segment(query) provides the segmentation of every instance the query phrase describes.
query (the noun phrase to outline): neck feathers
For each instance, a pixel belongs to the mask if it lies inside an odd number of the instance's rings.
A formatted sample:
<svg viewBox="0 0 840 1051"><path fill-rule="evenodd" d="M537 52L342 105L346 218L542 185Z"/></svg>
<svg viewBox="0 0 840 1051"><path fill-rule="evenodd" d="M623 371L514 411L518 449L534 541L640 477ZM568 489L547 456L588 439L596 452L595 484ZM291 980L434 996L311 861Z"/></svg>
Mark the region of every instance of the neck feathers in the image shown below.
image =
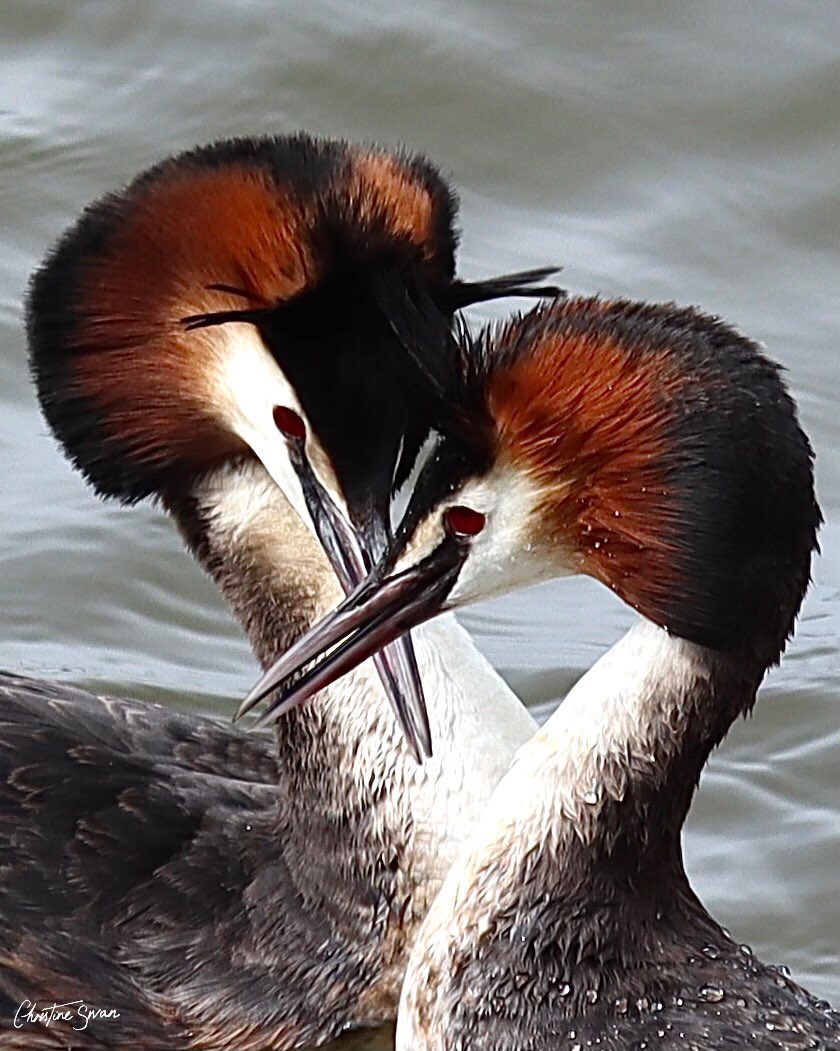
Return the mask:
<svg viewBox="0 0 840 1051"><path fill-rule="evenodd" d="M673 637L649 622L641 621L580 680L551 719L519 753L513 766L496 791L492 832L479 835L482 856L524 854L532 864L535 852L550 858L549 883L540 889L568 902L574 894L586 893L586 880L605 867L616 877L619 865L628 881L634 881L668 857L679 860L679 835L702 768L712 748L720 741L738 713L751 705L754 686L739 677L729 661L701 647ZM492 896L501 888L487 886Z"/></svg>
<svg viewBox="0 0 840 1051"><path fill-rule="evenodd" d="M567 999L553 1006L561 1018L587 1014L596 1000L638 989L639 997L665 995L667 984L706 943L727 941L691 891L683 867L679 835L703 764L736 715L752 702L729 661L693 644L672 637L647 621L636 626L580 680L552 718L522 750L491 799L486 822L450 873L422 929L410 962L402 1010L411 1016L422 1010L449 1012L454 1002L467 994L460 981L481 985L491 972L531 974L530 990L567 989ZM507 991L513 1002L528 1001L530 994Z"/></svg>
<svg viewBox="0 0 840 1051"><path fill-rule="evenodd" d="M389 860L391 876L403 897L392 904L408 927L419 923L455 856L468 837L516 751L534 733L534 721L454 620L448 617L418 629L414 640L427 695L436 755L419 768L412 758L369 661L278 722L276 729L283 782L290 795L283 807L286 841L299 839L303 881L312 887L321 880L327 898L336 878L336 859L343 857L348 869ZM266 666L341 599L340 587L319 546L257 460L249 459L211 471L196 483L188 497L168 504L191 550L222 591L248 635L257 657ZM320 823L320 842L335 845L323 853L323 872L308 846ZM363 857L365 842L380 860Z"/></svg>
<svg viewBox="0 0 840 1051"><path fill-rule="evenodd" d="M167 498L166 507L175 519L189 549L217 585L248 636L253 651L264 667L271 663L342 598L340 587L316 540L257 459L247 457L223 465L200 476L188 492Z"/></svg>
<svg viewBox="0 0 840 1051"><path fill-rule="evenodd" d="M560 806L561 819L574 829L574 837L596 853L599 843L609 850L619 833L649 843L655 839L654 829L679 835L702 766L738 714L752 706L757 682L739 671L735 660L676 637L648 621L641 621L579 681L533 743L535 755L542 754L545 806ZM523 774L529 765L526 758L520 764Z"/></svg>

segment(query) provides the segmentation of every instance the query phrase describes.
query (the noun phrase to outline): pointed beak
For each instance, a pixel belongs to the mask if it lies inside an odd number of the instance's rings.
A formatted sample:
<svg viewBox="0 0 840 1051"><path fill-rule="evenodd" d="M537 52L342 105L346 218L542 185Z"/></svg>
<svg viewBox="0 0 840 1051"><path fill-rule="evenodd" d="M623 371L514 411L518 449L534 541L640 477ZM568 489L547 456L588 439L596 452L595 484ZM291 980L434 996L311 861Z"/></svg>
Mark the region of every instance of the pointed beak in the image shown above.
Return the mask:
<svg viewBox="0 0 840 1051"><path fill-rule="evenodd" d="M381 570L394 558L388 558L336 609L305 635L270 668L245 699L237 715L247 712L283 683L293 680L288 687L277 692L260 721L278 718L336 680L382 648L391 645L412 628L432 618L446 608L446 600L469 552L469 546L460 537L445 537L436 549L418 563L404 570L388 575ZM316 661L307 671L303 670L311 661Z"/></svg>
<svg viewBox="0 0 840 1051"><path fill-rule="evenodd" d="M373 512L366 515L362 526L355 532L315 473L306 454L304 440L287 437L290 459L299 480L306 505L316 533L345 593L350 594L363 580L384 549L388 539L388 526ZM404 635L382 649L371 650L376 668L406 741L418 763L432 755L431 733L420 674L410 636ZM281 658L260 682L272 681L257 693L253 691L235 714L235 720L246 714L286 677L272 674L285 658ZM272 702L257 722L262 725L282 715L276 702ZM298 704L311 696L321 687L315 687L299 699Z"/></svg>
<svg viewBox="0 0 840 1051"><path fill-rule="evenodd" d="M352 518L351 526L312 468L305 448L305 427L299 433L278 426L286 440L286 450L278 456L277 433L272 425L268 439L266 427L259 425L286 403L286 391L272 387L272 378L281 374L274 365L264 387L247 386L247 398L240 398L235 430L253 450L299 514L310 517L316 534L346 594L350 593L365 577L391 539L390 520L390 497L393 467L385 480L385 492L378 505L368 503L377 490L377 485L367 485L361 500L355 500L349 508ZM411 639L406 636L373 657L378 673L405 737L418 763L432 754L431 734L419 671ZM193 315L181 319L186 332L235 322L255 325L267 347L271 338L261 327L275 307L258 306L251 308ZM248 293L228 285L212 284L209 289L249 298ZM239 718L254 705L241 706L235 718ZM267 721L270 711L260 722Z"/></svg>

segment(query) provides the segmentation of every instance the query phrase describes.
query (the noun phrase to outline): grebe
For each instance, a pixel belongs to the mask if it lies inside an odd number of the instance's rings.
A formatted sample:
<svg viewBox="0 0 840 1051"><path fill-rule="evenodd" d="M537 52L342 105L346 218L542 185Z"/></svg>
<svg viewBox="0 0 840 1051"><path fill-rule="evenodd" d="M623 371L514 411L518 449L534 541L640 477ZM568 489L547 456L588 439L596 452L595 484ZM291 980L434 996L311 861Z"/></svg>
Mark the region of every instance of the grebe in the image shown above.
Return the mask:
<svg viewBox="0 0 840 1051"><path fill-rule="evenodd" d="M806 589L821 516L813 492L812 453L777 368L748 340L717 319L676 307L577 298L538 309L464 349L464 368L449 392L461 439L444 438L419 480L396 540L369 582L297 647L312 658L326 645L342 644L273 706L278 713L385 641L441 610L554 576L585 572L602 581L641 614L641 621L580 680L547 724L521 749L421 927L408 967L398 1018L399 1051L496 1051L601 1048L779 1049L840 1048L840 1015L736 943L702 906L688 883L681 854L681 831L702 767L736 717L750 711L765 670L780 659Z"/></svg>
<svg viewBox="0 0 840 1051"><path fill-rule="evenodd" d="M406 745L375 674L368 668L276 728L275 738L239 732L211 720L8 675L0 676L0 821L0 988L2 1047L287 1048L326 1041L349 1027L392 1020L410 942L449 865L515 750L534 731L531 718L454 623L437 626L417 645L438 752L421 768ZM412 294L432 298L445 318L472 300L531 291L537 273L471 284L454 279L455 198L425 159L299 136L220 143L170 159L86 211L35 275L27 305L32 366L43 410L66 452L99 493L129 503L152 496L173 516L189 548L226 596L264 665L341 598L342 590L312 531L324 539L339 575L360 571L353 559L373 557L388 535L386 513L401 449L410 462L428 428L422 382L415 383L387 310ZM121 1016L90 1021L86 1028L31 1020L39 1008L78 1001ZM356 526L356 539L329 516L333 499ZM461 746L482 731L478 754ZM483 732L485 700L494 712Z"/></svg>

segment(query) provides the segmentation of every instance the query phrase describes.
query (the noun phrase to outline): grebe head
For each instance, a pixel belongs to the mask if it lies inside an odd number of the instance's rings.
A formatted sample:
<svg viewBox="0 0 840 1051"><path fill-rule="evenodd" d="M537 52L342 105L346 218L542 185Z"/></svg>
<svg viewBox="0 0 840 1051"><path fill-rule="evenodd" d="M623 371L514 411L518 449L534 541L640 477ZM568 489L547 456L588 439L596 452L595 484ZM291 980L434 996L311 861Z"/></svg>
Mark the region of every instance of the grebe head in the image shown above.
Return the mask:
<svg viewBox="0 0 840 1051"><path fill-rule="evenodd" d="M256 455L304 519L308 515L345 587L350 587L373 563L390 536L390 492L428 430L432 404L388 317L389 305L412 293L447 320L460 305L495 295L529 292L537 275L472 285L454 279L456 201L447 184L425 159L301 136L222 142L172 158L140 176L125 191L105 197L87 210L34 275L27 305L31 363L43 412L68 455L101 494L129 502L184 492L198 476L228 460ZM339 508L356 530L348 530Z"/></svg>
<svg viewBox="0 0 840 1051"><path fill-rule="evenodd" d="M338 641L343 644L287 692L281 710L352 666L386 640L441 611L555 576L584 572L602 581L649 620L696 644L733 654L756 680L781 653L807 586L820 515L813 493L812 453L777 368L751 342L721 322L692 309L578 298L539 308L461 348L461 367L450 383L450 423L420 476L393 544L365 585L298 645L308 661ZM285 675L298 669L292 653L278 662Z"/></svg>

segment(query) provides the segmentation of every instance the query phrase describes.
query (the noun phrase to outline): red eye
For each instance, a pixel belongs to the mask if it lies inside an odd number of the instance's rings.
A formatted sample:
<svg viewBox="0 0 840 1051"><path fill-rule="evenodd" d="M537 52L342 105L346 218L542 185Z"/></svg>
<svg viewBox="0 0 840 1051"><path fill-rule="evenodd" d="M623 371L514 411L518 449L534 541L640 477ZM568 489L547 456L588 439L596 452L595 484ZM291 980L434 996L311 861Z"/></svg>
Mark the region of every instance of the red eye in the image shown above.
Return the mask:
<svg viewBox="0 0 840 1051"><path fill-rule="evenodd" d="M289 437L297 439L305 439L306 435L306 428L303 419L295 411L283 406L275 406L273 410L273 419L276 426L281 432Z"/></svg>
<svg viewBox="0 0 840 1051"><path fill-rule="evenodd" d="M449 508L444 515L444 525L446 530L450 535L459 536L474 536L481 532L487 519L484 514L462 505L456 505Z"/></svg>

